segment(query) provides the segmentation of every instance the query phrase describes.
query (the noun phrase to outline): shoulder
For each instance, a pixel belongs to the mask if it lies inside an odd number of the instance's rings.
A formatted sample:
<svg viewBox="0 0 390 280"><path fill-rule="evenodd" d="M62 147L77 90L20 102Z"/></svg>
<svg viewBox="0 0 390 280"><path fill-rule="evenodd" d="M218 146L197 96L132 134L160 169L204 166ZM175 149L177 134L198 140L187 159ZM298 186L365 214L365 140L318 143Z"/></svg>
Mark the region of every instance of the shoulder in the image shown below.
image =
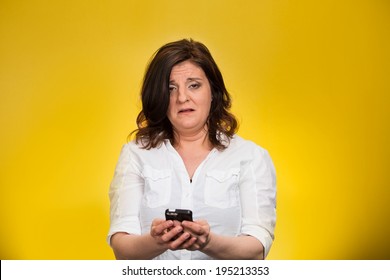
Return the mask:
<svg viewBox="0 0 390 280"><path fill-rule="evenodd" d="M123 145L122 149L121 154L130 158L133 160L138 161L143 161L141 162L148 161L155 161L157 157L158 158L166 157L166 156L168 152L168 146L169 146L166 142L162 142L162 144L158 147L149 149L145 149L140 143L136 143L136 142L137 141L133 140Z"/></svg>
<svg viewBox="0 0 390 280"><path fill-rule="evenodd" d="M242 163L264 164L273 166L272 160L267 150L254 142L250 140L245 139L237 135L234 135L230 142L230 145L226 148L224 152L226 156L221 156L231 158L237 160Z"/></svg>
<svg viewBox="0 0 390 280"><path fill-rule="evenodd" d="M245 153L249 153L254 154L254 153L258 154L258 153L262 154L266 154L268 153L266 149L260 146L254 142L250 140L245 139L238 135L234 135L230 142L229 146L228 146L227 150L237 151Z"/></svg>
<svg viewBox="0 0 390 280"><path fill-rule="evenodd" d="M154 153L160 151L166 150L166 144L164 141L159 147L148 149L144 148L141 144L142 143L138 143L134 140L128 142L125 144L124 144L122 149L134 153Z"/></svg>
<svg viewBox="0 0 390 280"><path fill-rule="evenodd" d="M254 142L249 140L244 139L236 134L231 142L230 148L231 148L236 157L240 159L242 163L246 162L254 166L259 170L267 170L268 174L275 178L275 169L273 161L268 151L264 148L258 145Z"/></svg>

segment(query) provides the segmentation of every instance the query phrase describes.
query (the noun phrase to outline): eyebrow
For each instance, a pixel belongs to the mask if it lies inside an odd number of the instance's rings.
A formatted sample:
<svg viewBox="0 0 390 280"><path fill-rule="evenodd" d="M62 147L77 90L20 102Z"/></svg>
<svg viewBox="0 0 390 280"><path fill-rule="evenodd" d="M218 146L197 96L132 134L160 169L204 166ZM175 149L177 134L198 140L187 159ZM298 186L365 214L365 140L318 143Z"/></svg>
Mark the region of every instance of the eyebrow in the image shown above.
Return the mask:
<svg viewBox="0 0 390 280"><path fill-rule="evenodd" d="M189 77L191 78L187 78L186 82L197 81L202 81L203 79L202 78L194 77ZM169 81L170 83L175 82L174 80L171 80Z"/></svg>

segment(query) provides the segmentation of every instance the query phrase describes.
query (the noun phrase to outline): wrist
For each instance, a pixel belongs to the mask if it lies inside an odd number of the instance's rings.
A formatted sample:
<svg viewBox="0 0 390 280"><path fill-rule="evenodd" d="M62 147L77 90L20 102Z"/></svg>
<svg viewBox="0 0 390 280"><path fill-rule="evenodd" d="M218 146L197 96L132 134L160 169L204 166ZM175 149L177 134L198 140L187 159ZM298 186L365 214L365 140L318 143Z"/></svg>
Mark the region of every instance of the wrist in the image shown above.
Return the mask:
<svg viewBox="0 0 390 280"><path fill-rule="evenodd" d="M207 251L208 252L210 252L211 249L213 245L212 246L214 238L214 234L210 232L208 236L207 235L207 239L204 246L198 251L200 251L208 255Z"/></svg>
<svg viewBox="0 0 390 280"><path fill-rule="evenodd" d="M161 242L156 238L154 238L151 234L147 234L146 237L145 247L148 244L152 246L150 247L155 249L153 249L156 254L161 254L167 250L168 248L166 244L162 242Z"/></svg>

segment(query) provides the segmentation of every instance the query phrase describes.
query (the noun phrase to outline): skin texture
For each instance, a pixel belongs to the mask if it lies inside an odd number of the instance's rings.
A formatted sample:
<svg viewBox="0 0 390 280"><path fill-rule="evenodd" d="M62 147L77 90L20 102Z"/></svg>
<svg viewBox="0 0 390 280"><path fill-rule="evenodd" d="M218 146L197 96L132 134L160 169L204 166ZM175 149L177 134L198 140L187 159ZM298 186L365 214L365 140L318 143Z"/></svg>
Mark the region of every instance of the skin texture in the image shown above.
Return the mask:
<svg viewBox="0 0 390 280"><path fill-rule="evenodd" d="M205 129L206 122L208 117L211 105L211 89L207 78L202 69L189 61L185 61L173 67L170 76L170 101L167 114L168 118L173 126L175 132L180 136L191 136L200 132Z"/></svg>

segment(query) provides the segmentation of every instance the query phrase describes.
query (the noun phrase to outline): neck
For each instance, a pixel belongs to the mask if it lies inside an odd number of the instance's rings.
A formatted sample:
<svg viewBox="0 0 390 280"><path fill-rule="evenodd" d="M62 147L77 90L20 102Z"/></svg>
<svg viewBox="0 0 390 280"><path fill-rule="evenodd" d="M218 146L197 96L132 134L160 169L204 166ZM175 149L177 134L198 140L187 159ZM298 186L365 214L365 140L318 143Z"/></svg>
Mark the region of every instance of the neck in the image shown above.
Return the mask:
<svg viewBox="0 0 390 280"><path fill-rule="evenodd" d="M212 146L208 138L208 133L206 129L202 129L202 130L196 132L188 133L181 133L175 132L174 135L174 145L175 149L180 150L190 148L203 148L208 150L212 150Z"/></svg>

